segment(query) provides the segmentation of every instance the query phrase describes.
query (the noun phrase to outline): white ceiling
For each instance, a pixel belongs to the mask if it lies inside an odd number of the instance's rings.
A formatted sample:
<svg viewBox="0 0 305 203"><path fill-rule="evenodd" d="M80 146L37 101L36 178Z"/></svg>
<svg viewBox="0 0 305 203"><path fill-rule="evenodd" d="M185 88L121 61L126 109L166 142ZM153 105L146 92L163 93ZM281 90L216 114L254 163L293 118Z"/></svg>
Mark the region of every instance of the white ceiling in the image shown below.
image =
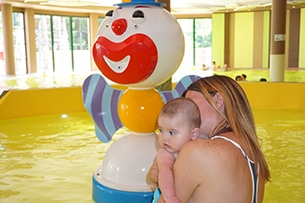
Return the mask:
<svg viewBox="0 0 305 203"><path fill-rule="evenodd" d="M209 0L171 0L171 10L173 14L181 14L185 13L192 14L203 14L217 12L247 11L261 9L270 9L272 1L273 0ZM33 7L39 9L52 9L54 5L57 10L64 10L70 7L69 9L70 11L72 6L76 10L82 10L86 12L94 10L95 12L99 12L103 13L111 9L114 4L123 2L121 0L0 0L0 3L9 3L16 7ZM305 7L305 0L287 0L287 5L291 7Z"/></svg>
<svg viewBox="0 0 305 203"><path fill-rule="evenodd" d="M215 1L207 0L172 0L171 3L171 8L175 13L175 11L182 12L185 8L186 10L190 9L192 13L196 13L201 11L204 10L209 13L213 12L222 11L220 12L231 11L247 11L255 9L266 9L271 8L272 2L272 0L213 0ZM287 0L287 5L290 6L294 6L305 7L305 0Z"/></svg>

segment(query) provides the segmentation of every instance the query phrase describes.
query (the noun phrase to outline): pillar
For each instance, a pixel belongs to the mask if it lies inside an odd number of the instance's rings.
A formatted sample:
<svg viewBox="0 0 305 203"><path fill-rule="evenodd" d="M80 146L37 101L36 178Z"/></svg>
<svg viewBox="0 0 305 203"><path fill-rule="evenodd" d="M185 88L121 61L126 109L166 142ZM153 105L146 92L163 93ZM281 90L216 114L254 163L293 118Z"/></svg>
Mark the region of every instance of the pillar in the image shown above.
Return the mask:
<svg viewBox="0 0 305 203"><path fill-rule="evenodd" d="M12 12L13 14L12 6L9 4L2 4L1 7L2 16L3 30L4 51L5 67L7 76L8 75L15 75L15 63L14 50L13 31L13 23Z"/></svg>
<svg viewBox="0 0 305 203"><path fill-rule="evenodd" d="M37 73L36 52L36 43L35 24L35 18L34 20L35 13L33 8L26 8L24 13L25 15L25 33L26 31L25 37L26 37L27 63L28 73Z"/></svg>
<svg viewBox="0 0 305 203"><path fill-rule="evenodd" d="M92 47L96 40L96 38L99 26L99 15L96 13L91 13L89 14L90 18L90 28L91 32L90 35L91 33L90 39L91 39L90 43L91 47ZM94 59L95 58L91 57L91 70L94 71L98 71L98 69L94 61Z"/></svg>
<svg viewBox="0 0 305 203"><path fill-rule="evenodd" d="M160 91L165 91L172 90L172 78L169 79L160 85L156 87L155 88ZM159 2L167 3L165 4L167 5L163 8L169 11L170 13L171 9L170 4L170 0L159 0Z"/></svg>
<svg viewBox="0 0 305 203"><path fill-rule="evenodd" d="M299 63L300 43L300 38L301 18L300 20L301 13L301 9L299 8L295 8L290 10L289 27L290 25L289 32L289 42L290 43L286 43L288 47L287 46L288 53L285 55L288 55L287 60L288 58L288 68L299 68Z"/></svg>
<svg viewBox="0 0 305 203"><path fill-rule="evenodd" d="M284 82L285 64L285 36L286 14L286 4L287 4L286 0L272 0L271 23L271 39L270 62L270 81L273 82Z"/></svg>

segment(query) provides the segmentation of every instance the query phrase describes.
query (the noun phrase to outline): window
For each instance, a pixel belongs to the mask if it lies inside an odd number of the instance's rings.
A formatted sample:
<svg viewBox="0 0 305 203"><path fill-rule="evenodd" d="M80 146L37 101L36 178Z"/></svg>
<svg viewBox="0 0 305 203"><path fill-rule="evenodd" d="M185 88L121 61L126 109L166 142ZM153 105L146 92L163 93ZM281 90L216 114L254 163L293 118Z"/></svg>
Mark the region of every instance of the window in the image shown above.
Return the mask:
<svg viewBox="0 0 305 203"><path fill-rule="evenodd" d="M201 19L195 19L195 26L194 30L195 40L194 38L195 44L195 49L194 54L195 52L195 58L194 65L199 66L203 64L207 66L211 66L212 62L212 49L211 51L212 45L212 22L211 18L205 18Z"/></svg>
<svg viewBox="0 0 305 203"><path fill-rule="evenodd" d="M3 27L2 18L2 13L0 10L0 75L5 75L6 73L5 68L4 53L4 48L3 33L3 29L2 25Z"/></svg>
<svg viewBox="0 0 305 203"><path fill-rule="evenodd" d="M36 54L37 73L89 73L91 70L91 53L89 17L67 16L59 16L43 14L35 14ZM211 18L186 18L177 20L183 32L185 40L185 53L181 64L178 70L175 74L182 76L190 74L190 70L199 67L203 64L210 68L212 59L211 55L211 44L212 22ZM24 14L20 12L13 12L13 27L14 49L16 74L24 74L28 73L27 64L24 21ZM3 28L0 26L0 74L5 76L5 65L3 35ZM98 19L99 25L103 21L103 17ZM0 15L0 22L2 22L2 15Z"/></svg>
<svg viewBox="0 0 305 203"><path fill-rule="evenodd" d="M26 74L27 72L26 53L25 34L24 23L24 14L22 13L17 12L13 12L13 32L14 46L15 66L15 73L18 74Z"/></svg>
<svg viewBox="0 0 305 203"><path fill-rule="evenodd" d="M173 76L173 80L176 81L180 80L183 76L191 74L197 74L199 69L201 71L202 66L204 63L207 67L211 67L212 59L212 37L211 39L212 33L212 22L211 18L190 18L188 19L177 19L178 22L183 32L185 41L185 50L184 57L179 68ZM190 72L194 70L194 73Z"/></svg>
<svg viewBox="0 0 305 203"><path fill-rule="evenodd" d="M91 64L90 60L91 54L90 34L89 25L89 19L84 17L72 17L72 25L73 53L73 62L74 72L80 73L89 72L90 72L91 68Z"/></svg>
<svg viewBox="0 0 305 203"><path fill-rule="evenodd" d="M52 52L52 48L51 37L52 39L51 32L51 20L50 16L46 15L35 15L35 24L36 44L36 50L37 72L53 72L53 64L52 60L53 60Z"/></svg>
<svg viewBox="0 0 305 203"><path fill-rule="evenodd" d="M36 43L37 51L36 55L37 61L37 68L38 72L72 73L73 72L79 73L90 72L91 68L90 58L91 54L90 43L89 18L87 17L52 16L46 15L35 15L36 33Z"/></svg>

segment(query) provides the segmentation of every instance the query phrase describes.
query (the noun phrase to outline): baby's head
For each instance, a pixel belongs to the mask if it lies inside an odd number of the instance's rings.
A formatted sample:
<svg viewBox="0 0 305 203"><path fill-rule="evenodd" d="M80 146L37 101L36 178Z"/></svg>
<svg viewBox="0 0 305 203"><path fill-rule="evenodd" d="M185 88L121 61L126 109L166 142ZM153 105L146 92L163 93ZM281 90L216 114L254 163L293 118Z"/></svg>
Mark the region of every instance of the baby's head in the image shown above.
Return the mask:
<svg viewBox="0 0 305 203"><path fill-rule="evenodd" d="M180 151L184 144L191 140L197 139L199 135L201 122L200 113L198 106L191 100L187 98L181 97L182 98L177 98L170 101L164 105L159 114L158 119L158 124L159 130L158 134L159 138L159 143L164 147L170 152L174 153Z"/></svg>
<svg viewBox="0 0 305 203"><path fill-rule="evenodd" d="M168 118L176 117L174 116L180 115L187 120L188 123L190 128L200 127L201 123L200 112L198 106L190 99L184 97L180 97L169 101L163 106L159 114L158 120L162 115Z"/></svg>

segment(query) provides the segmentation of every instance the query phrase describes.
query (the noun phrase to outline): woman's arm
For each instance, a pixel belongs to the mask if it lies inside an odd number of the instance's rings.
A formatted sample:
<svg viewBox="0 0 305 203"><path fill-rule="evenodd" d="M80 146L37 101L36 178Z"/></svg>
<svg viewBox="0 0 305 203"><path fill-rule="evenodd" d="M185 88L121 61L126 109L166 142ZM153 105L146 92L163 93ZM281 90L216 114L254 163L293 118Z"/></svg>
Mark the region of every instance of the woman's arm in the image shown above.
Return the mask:
<svg viewBox="0 0 305 203"><path fill-rule="evenodd" d="M198 156L200 157L203 156L197 153L198 150L195 148L198 147L196 144L197 141L193 141L195 142L190 142L185 145L179 153L179 154L175 162L173 172L174 170L174 177L175 189L177 197L184 203L189 201L198 185L200 184L200 174L198 173L204 173L204 169L201 169L199 165L200 165L199 161Z"/></svg>

